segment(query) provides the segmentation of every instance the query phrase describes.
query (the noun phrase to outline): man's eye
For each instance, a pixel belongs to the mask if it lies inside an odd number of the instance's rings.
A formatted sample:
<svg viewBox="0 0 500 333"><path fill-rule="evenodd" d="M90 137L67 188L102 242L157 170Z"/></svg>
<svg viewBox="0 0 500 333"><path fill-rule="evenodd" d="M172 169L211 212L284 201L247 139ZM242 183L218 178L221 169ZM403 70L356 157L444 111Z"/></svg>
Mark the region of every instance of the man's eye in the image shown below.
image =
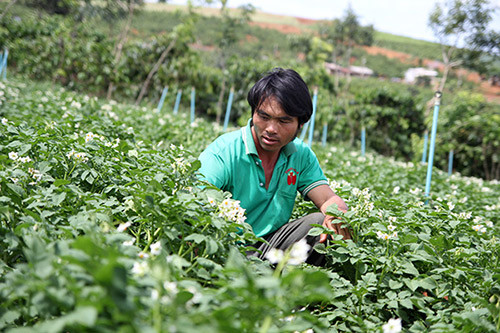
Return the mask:
<svg viewBox="0 0 500 333"><path fill-rule="evenodd" d="M280 122L284 124L292 123L291 122L291 120L289 119L280 119Z"/></svg>

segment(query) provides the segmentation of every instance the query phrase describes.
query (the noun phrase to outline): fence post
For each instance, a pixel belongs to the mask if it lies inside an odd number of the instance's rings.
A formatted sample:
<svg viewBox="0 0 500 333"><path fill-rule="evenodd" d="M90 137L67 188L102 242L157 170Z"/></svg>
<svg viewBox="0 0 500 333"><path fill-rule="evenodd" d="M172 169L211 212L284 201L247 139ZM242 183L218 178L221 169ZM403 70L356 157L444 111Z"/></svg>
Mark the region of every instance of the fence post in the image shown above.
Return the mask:
<svg viewBox="0 0 500 333"><path fill-rule="evenodd" d="M3 77L4 81L6 79L7 69L8 52L8 48L7 50L6 48L2 58L2 64L0 74L3 73Z"/></svg>
<svg viewBox="0 0 500 333"><path fill-rule="evenodd" d="M223 131L225 132L227 129L230 116L232 103L233 99L234 91L234 87L231 87L227 106L225 115Z"/></svg>
<svg viewBox="0 0 500 333"><path fill-rule="evenodd" d="M182 94L182 89L180 89L177 93L176 99L173 112L175 116L178 112L178 111Z"/></svg>
<svg viewBox="0 0 500 333"><path fill-rule="evenodd" d="M453 148L452 151L451 149L449 153L448 168L448 175L451 176L453 168L453 157L454 153Z"/></svg>
<svg viewBox="0 0 500 333"><path fill-rule="evenodd" d="M309 130L309 133L308 144L310 148L312 146L313 134L314 132L315 118L317 106L317 98L318 90L317 86L314 90L313 101L313 112L311 118L311 122Z"/></svg>
<svg viewBox="0 0 500 333"><path fill-rule="evenodd" d="M361 132L361 156L365 156L366 138L366 131L364 126L363 125Z"/></svg>
<svg viewBox="0 0 500 333"><path fill-rule="evenodd" d="M304 124L302 128L301 135L300 133L300 138L303 142L304 141L305 135L307 132L309 126L310 120Z"/></svg>
<svg viewBox="0 0 500 333"><path fill-rule="evenodd" d="M163 106L166 95L168 91L168 87L164 87L159 103L157 107L157 111L155 112L159 113L161 110Z"/></svg>
<svg viewBox="0 0 500 333"><path fill-rule="evenodd" d="M440 91L436 91L435 96L435 103L433 115L433 120L431 132L431 138L429 154L429 158L427 172L425 192L425 196L429 198L430 192L432 174L433 162L435 147L435 143L438 119L440 103L442 94ZM428 204L428 198L425 203Z"/></svg>
<svg viewBox="0 0 500 333"><path fill-rule="evenodd" d="M191 123L193 123L195 118L195 89L196 88L192 87L191 94Z"/></svg>
<svg viewBox="0 0 500 333"><path fill-rule="evenodd" d="M328 125L326 122L323 126L322 141L322 146L325 147L326 145L327 137Z"/></svg>
<svg viewBox="0 0 500 333"><path fill-rule="evenodd" d="M424 135L424 141L422 157L421 163L424 164L426 161L427 156L428 138L428 130L425 130Z"/></svg>

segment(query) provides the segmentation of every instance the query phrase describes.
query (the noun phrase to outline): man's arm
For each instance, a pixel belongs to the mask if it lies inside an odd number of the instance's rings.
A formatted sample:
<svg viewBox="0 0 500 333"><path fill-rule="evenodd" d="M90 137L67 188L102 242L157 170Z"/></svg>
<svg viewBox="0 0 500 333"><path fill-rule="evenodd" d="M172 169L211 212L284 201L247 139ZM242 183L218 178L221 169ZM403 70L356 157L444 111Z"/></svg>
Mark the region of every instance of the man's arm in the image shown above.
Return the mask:
<svg viewBox="0 0 500 333"><path fill-rule="evenodd" d="M308 198L314 203L325 216L325 218L323 222L323 226L333 231L337 234L342 235L346 239L352 239L348 228L342 228L342 222L332 223L333 220L338 218L326 214L327 207L333 204L337 204L339 210L343 212L347 212L348 207L344 201L337 195L336 195L328 185L321 185L314 188L307 193ZM320 241L321 243L325 242L327 238L327 234L322 234L320 237Z"/></svg>

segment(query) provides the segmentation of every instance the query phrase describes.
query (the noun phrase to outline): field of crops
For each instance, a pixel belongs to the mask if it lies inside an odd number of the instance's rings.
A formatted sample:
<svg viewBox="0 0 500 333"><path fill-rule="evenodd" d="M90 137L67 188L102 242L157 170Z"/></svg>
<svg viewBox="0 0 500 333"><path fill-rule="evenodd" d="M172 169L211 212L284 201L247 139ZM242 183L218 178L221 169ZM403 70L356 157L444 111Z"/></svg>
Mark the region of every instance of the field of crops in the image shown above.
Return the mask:
<svg viewBox="0 0 500 333"><path fill-rule="evenodd" d="M337 145L312 145L334 189L351 207L343 217L353 228L353 241L334 240L317 250L328 254L326 268L292 264L286 258L274 268L267 262L246 259L243 244L256 241L249 227L237 215L239 208L226 194L197 182L198 155L223 129L198 118L192 124L186 107L174 116L169 105L158 114L154 107L136 107L84 96L38 84L4 81L0 82L0 249L0 331L14 332L398 332L399 319L404 332L498 332L500 328L500 183L434 171L431 198L423 196L426 166L419 163L404 163L370 154L364 156ZM312 203L297 199L294 217L313 210ZM324 232L318 227L312 233Z"/></svg>

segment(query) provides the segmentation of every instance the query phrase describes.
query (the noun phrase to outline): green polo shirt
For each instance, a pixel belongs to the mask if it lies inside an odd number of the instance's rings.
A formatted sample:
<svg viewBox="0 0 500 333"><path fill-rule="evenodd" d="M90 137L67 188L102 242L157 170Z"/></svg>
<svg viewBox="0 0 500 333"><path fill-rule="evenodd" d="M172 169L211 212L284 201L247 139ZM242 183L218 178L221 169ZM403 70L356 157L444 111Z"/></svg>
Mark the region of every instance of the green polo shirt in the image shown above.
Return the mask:
<svg viewBox="0 0 500 333"><path fill-rule="evenodd" d="M320 185L329 184L314 153L307 145L297 138L282 148L267 190L265 186L265 174L255 146L249 121L247 126L239 130L222 135L209 145L202 153L199 158L201 165L200 171L202 179L225 191L231 192L233 199L239 200L241 207L246 209L247 222L251 225L255 234L260 237L272 232L288 222L294 206L297 191L305 197L310 190Z"/></svg>

